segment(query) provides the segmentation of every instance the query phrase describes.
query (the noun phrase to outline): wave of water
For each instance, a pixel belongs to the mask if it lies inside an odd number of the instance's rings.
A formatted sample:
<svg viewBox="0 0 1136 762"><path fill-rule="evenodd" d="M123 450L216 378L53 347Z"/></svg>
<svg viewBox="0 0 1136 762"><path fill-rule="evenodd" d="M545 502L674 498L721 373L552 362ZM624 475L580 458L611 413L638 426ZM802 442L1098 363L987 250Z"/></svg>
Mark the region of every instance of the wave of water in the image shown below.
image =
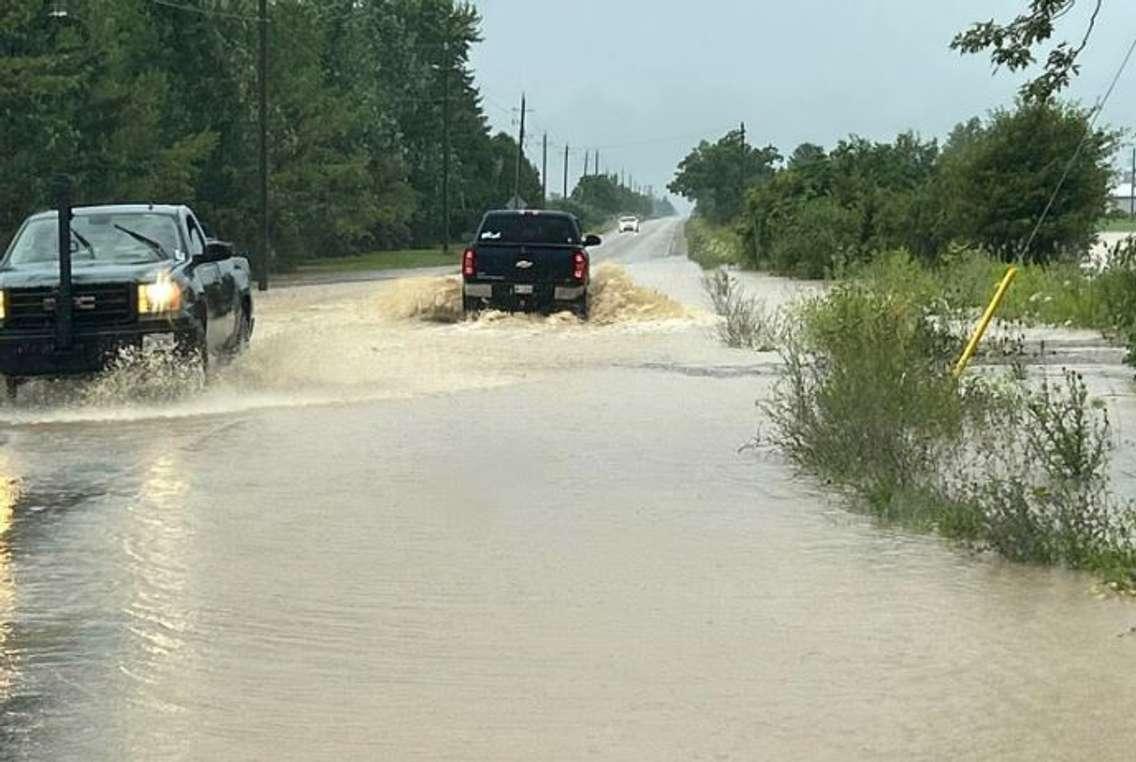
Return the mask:
<svg viewBox="0 0 1136 762"><path fill-rule="evenodd" d="M625 268L611 263L604 263L595 268L589 288L590 303L588 324L605 326L631 322L680 319L688 316L688 311L682 304L656 290L642 287L635 282ZM378 299L379 314L396 319L446 323L464 321L461 299L461 279L456 276L402 279ZM567 311L546 315L535 313L507 313L495 310L485 310L476 317L477 322L496 324L508 323L577 324L583 322Z"/></svg>
<svg viewBox="0 0 1136 762"><path fill-rule="evenodd" d="M258 327L250 349L233 363L213 368L208 385L199 370L184 367L171 352L125 352L109 372L85 379L33 380L20 389L20 400L14 407L0 408L0 424L23 425L96 421L127 421L224 414L267 408L343 404L499 386L527 377L545 367L557 367L586 347L577 340L581 332L595 332L586 345L595 362L621 362L635 347L618 341L620 334L690 325L690 315L683 305L660 292L638 285L626 270L610 263L597 266L591 283L591 316L585 323L567 311L547 316L484 311L474 320L462 316L460 279L452 277L416 278L387 282L290 289L271 293L258 303Z"/></svg>

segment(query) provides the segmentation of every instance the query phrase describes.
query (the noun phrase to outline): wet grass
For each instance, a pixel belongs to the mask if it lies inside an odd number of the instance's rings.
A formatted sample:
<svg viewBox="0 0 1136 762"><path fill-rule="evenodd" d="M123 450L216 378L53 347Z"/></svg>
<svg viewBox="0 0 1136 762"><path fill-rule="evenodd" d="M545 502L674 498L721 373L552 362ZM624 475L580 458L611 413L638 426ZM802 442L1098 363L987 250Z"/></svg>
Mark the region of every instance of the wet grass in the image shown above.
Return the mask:
<svg viewBox="0 0 1136 762"><path fill-rule="evenodd" d="M1110 257L1110 264L1102 270L1090 270L1071 263L1056 263L1048 265L1021 265L998 313L998 320L1025 325L1047 325L1097 330L1108 337L1128 344L1130 352L1129 363L1136 363L1136 247L1118 247ZM960 250L948 254L934 267L919 263L901 252L883 256L850 272L851 279L870 284L877 291L890 293L931 305L941 314L971 317L986 306L1008 266L975 251Z"/></svg>
<svg viewBox="0 0 1136 762"><path fill-rule="evenodd" d="M346 273L399 269L448 266L458 267L460 256L460 248L453 248L450 254L444 254L440 249L428 248L390 251L381 251L346 257L324 258L307 261L296 269L296 273L312 273L323 274Z"/></svg>
<svg viewBox="0 0 1136 762"><path fill-rule="evenodd" d="M1136 505L1116 498L1109 487L1111 432L1106 409L1089 398L1083 379L1071 370L1039 381L1010 371L973 373L960 383L948 371L963 338L942 327L943 296L917 287L894 291L882 287L889 279L858 278L843 283L799 306L781 348L785 364L774 395L764 406L774 425L770 440L800 466L847 492L854 507L885 521L921 531L933 531L972 548L994 552L1013 560L1092 571L1115 585L1131 588L1136 582Z"/></svg>
<svg viewBox="0 0 1136 762"><path fill-rule="evenodd" d="M1129 217L1111 217L1102 219L1098 224L1098 230L1101 232L1136 232L1136 217Z"/></svg>
<svg viewBox="0 0 1136 762"><path fill-rule="evenodd" d="M1088 271L1072 263L1056 263L1049 265L1019 265L1017 275L998 313L999 318L1027 323L1095 329L1108 332L1122 330L1130 316L1136 315L1136 266L1120 252L1111 267L1099 272ZM880 290L896 291L926 300L936 300L949 309L984 309L1006 271L1007 265L974 251L960 250L947 255L935 266L923 265L900 253L882 256L850 273L852 278L872 282Z"/></svg>

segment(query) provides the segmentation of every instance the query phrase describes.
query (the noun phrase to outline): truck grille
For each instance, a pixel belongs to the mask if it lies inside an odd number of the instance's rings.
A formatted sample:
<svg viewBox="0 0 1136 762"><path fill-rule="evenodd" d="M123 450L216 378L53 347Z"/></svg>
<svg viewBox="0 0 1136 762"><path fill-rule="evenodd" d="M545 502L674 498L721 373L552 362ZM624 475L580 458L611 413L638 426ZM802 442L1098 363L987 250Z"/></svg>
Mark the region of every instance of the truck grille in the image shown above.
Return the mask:
<svg viewBox="0 0 1136 762"><path fill-rule="evenodd" d="M122 325L133 321L136 307L134 303L136 287L131 284L99 284L95 285L73 285L74 304L73 317L75 327L97 327ZM52 287L7 290L7 315L5 326L10 329L21 330L50 329L55 325L55 302L57 289Z"/></svg>

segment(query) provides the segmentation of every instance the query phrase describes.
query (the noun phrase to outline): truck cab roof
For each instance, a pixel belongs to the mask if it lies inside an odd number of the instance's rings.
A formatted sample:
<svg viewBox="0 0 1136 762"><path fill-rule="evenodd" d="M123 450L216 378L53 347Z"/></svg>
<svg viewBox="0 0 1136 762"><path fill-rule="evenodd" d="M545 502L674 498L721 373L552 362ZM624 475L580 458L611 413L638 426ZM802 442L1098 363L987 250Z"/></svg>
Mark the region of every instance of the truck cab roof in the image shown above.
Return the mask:
<svg viewBox="0 0 1136 762"><path fill-rule="evenodd" d="M146 213L176 216L188 211L188 207L184 205L158 204L118 204L112 205L78 206L72 208L73 215L78 216L109 214L139 214ZM52 209L39 212L31 215L30 220L57 216L57 210Z"/></svg>

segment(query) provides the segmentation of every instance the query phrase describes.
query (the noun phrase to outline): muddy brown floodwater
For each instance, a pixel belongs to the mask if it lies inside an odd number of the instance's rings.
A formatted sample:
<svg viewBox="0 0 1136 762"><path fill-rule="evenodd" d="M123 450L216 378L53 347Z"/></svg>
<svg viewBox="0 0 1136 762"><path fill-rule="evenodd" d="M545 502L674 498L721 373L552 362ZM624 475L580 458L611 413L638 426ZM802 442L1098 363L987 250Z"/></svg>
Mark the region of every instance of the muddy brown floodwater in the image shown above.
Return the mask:
<svg viewBox="0 0 1136 762"><path fill-rule="evenodd" d="M28 399L0 414L0 759L754 760L1131 759L1136 748L1135 605L1094 595L1091 578L967 555L932 538L885 530L841 510L837 501L768 452L738 449L763 424L753 402L769 392L777 357L717 347L676 222L663 220L599 249L607 291L594 322L487 315L477 322L452 322L446 279L293 288L264 295L253 350L203 392L142 366L94 383L28 386ZM1084 359L1123 421L1133 421L1129 378L1108 354ZM746 282L772 300L790 299L801 286L753 277Z"/></svg>

